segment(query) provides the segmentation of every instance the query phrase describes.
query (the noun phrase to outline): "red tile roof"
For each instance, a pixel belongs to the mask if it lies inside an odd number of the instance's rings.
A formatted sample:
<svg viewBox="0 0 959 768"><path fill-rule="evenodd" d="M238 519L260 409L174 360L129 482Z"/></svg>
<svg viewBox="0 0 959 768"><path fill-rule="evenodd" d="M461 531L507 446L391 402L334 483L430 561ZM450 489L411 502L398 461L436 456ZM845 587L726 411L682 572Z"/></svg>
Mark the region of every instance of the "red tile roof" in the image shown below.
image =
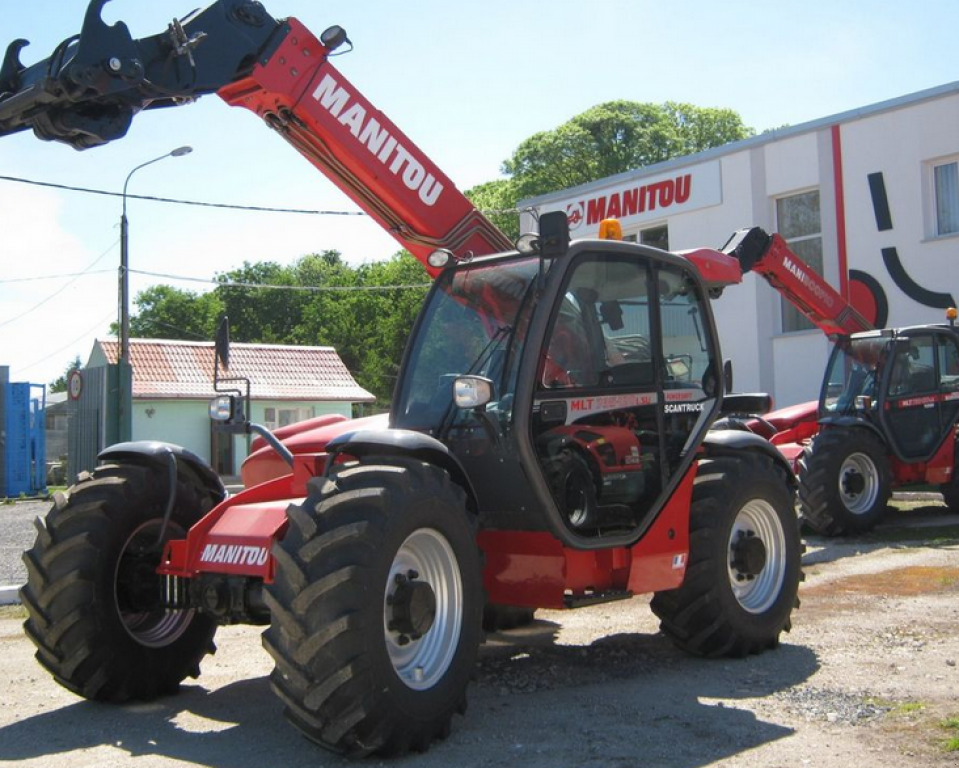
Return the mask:
<svg viewBox="0 0 959 768"><path fill-rule="evenodd" d="M370 402L375 399L373 395L359 386L333 348L234 343L230 346L230 364L229 375L247 377L251 382L251 397L263 400L298 400ZM195 342L136 338L130 340L130 355L133 372L133 397L146 399L187 398L208 399L214 396L213 381L214 347L213 342ZM109 363L116 363L118 356L118 341L113 339L95 341Z"/></svg>

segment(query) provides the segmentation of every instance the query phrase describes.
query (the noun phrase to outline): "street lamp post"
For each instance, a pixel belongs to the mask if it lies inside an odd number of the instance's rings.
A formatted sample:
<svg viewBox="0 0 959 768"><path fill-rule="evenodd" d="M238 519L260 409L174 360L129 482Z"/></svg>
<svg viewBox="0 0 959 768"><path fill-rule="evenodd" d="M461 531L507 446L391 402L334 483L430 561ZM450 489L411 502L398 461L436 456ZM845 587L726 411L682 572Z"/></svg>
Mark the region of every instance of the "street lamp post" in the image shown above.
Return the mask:
<svg viewBox="0 0 959 768"><path fill-rule="evenodd" d="M167 153L134 167L127 176L123 187L122 200L122 212L120 226L120 241L121 248L119 274L119 324L120 338L118 360L118 437L120 442L131 440L131 425L130 412L132 398L132 376L125 377L125 371L130 365L130 351L129 347L130 329L129 304L129 227L127 215L127 193L131 177L140 169L170 157L180 157L192 152L192 146L182 146Z"/></svg>

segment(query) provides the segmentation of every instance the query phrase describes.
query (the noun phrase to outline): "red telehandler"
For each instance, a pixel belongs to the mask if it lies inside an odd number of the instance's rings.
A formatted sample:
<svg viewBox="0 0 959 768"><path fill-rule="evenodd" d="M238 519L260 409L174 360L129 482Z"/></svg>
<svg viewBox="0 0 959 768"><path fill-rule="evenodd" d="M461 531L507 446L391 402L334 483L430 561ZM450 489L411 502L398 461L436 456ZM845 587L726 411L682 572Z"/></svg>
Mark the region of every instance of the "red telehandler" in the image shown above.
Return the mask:
<svg viewBox="0 0 959 768"><path fill-rule="evenodd" d="M257 113L427 265L436 278L409 339L388 419L305 423L278 436L248 421L248 383L230 376L226 335L217 340L217 397L210 412L229 431L260 434L267 446L247 461L245 491L230 497L205 461L177 446L148 441L117 444L100 453L101 464L56 499L25 559L29 577L21 593L38 660L63 686L88 699L122 701L173 693L211 651L218 624L266 624L262 642L276 663L270 681L293 725L322 747L350 756L421 751L448 733L454 713L465 711L467 685L482 636L484 604L525 608L573 608L649 592L664 634L684 650L703 656L743 656L776 647L797 603L801 553L790 465L769 441L743 430L710 430L716 418L752 407L730 396L708 297L742 277L736 257L710 249L676 255L638 244L599 239L571 241L564 215L543 215L538 232L511 246L422 153L331 66L328 55L347 38L338 26L316 38L294 19L276 20L252 0L221 0L152 37L133 40L124 24L102 23L103 0L91 0L80 35L64 41L49 58L25 68L18 58L25 41L12 43L0 69L0 135L31 128L39 137L85 149L120 138L140 110L177 105L210 92Z"/></svg>
<svg viewBox="0 0 959 768"><path fill-rule="evenodd" d="M924 484L938 485L949 508L959 512L959 478L956 471L959 430L959 338L955 326L956 309L947 311L948 323L877 330L819 276L790 251L782 239L755 229L738 232L723 250L738 257L744 272L756 271L835 342L826 370L819 401L797 405L759 418L748 415L725 419L725 425L746 428L771 440L795 466L799 479L799 498L802 517L813 530L828 536L861 533L872 529L883 516L893 488Z"/></svg>

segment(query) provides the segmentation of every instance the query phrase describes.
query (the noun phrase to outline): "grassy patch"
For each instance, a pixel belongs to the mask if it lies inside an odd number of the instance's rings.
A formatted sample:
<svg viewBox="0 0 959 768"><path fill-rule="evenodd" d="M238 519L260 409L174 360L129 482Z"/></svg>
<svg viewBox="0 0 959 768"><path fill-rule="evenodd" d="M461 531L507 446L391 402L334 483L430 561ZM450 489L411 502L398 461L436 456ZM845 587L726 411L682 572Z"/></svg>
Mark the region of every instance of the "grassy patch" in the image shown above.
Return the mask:
<svg viewBox="0 0 959 768"><path fill-rule="evenodd" d="M954 716L943 719L939 724L942 729L954 733L959 734L959 717ZM952 735L941 743L942 750L946 752L959 752L959 735Z"/></svg>
<svg viewBox="0 0 959 768"><path fill-rule="evenodd" d="M921 712L926 708L926 703L918 701L895 701L887 699L875 697L870 697L865 700L867 704L880 709L886 710L888 714L893 715L907 716Z"/></svg>
<svg viewBox="0 0 959 768"><path fill-rule="evenodd" d="M943 526L921 527L912 528L908 527L881 528L873 530L863 539L873 542L890 543L921 542L926 545L945 546L959 543L959 525L945 525Z"/></svg>

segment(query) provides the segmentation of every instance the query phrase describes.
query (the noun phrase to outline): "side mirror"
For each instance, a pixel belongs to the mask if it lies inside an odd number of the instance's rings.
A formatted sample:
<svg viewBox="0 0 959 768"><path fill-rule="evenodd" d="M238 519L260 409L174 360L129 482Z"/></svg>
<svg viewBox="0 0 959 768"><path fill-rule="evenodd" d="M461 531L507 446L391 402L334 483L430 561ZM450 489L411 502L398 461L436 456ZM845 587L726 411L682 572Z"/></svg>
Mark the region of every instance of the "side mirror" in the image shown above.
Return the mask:
<svg viewBox="0 0 959 768"><path fill-rule="evenodd" d="M540 218L540 254L547 259L563 257L569 249L570 235L568 219L564 211L556 211L543 214Z"/></svg>
<svg viewBox="0 0 959 768"><path fill-rule="evenodd" d="M238 407L238 402L236 397L232 395L221 395L212 399L209 404L209 414L212 421L229 423L234 421L238 414L242 419L242 406Z"/></svg>
<svg viewBox="0 0 959 768"><path fill-rule="evenodd" d="M733 391L733 372L732 361L727 359L724 363L723 368L723 372L724 392L729 393Z"/></svg>
<svg viewBox="0 0 959 768"><path fill-rule="evenodd" d="M456 407L465 410L485 407L488 403L492 401L494 388L493 383L490 379L478 376L460 376L455 379L453 385L453 396Z"/></svg>

